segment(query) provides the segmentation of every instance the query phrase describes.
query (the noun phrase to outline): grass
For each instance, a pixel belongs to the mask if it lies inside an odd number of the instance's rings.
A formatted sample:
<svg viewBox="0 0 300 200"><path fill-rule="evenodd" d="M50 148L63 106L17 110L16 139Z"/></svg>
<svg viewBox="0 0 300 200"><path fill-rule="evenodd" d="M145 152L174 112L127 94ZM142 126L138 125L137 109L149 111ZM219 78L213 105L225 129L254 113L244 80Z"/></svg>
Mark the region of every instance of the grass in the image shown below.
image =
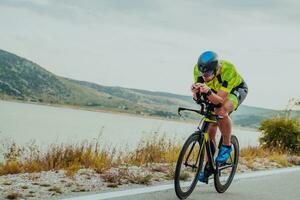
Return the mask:
<svg viewBox="0 0 300 200"><path fill-rule="evenodd" d="M39 186L44 187L50 187L51 185L47 183L42 183L40 184L39 185Z"/></svg>
<svg viewBox="0 0 300 200"><path fill-rule="evenodd" d="M10 181L5 181L1 184L3 185L7 185L5 186L12 185L12 182Z"/></svg>
<svg viewBox="0 0 300 200"><path fill-rule="evenodd" d="M116 183L109 183L108 182L107 187L112 188L117 188L118 186L118 184Z"/></svg>
<svg viewBox="0 0 300 200"><path fill-rule="evenodd" d="M62 188L60 188L56 186L49 188L48 191L58 193L58 194L62 194L63 193L61 189Z"/></svg>
<svg viewBox="0 0 300 200"><path fill-rule="evenodd" d="M175 139L173 140L171 139L167 139L165 135L160 136L157 134L153 134L153 135L146 138L140 140L138 144L136 149L131 152L123 157L123 161L129 164L134 165L140 166L145 164L154 163L172 163L176 162L181 148L181 144L179 144Z"/></svg>
<svg viewBox="0 0 300 200"><path fill-rule="evenodd" d="M174 139L169 139L164 135L153 134L154 135L141 139L138 144L133 150L126 152L118 151L114 148L109 148L99 142L99 140L86 141L75 144L52 144L43 152L42 148L33 143L23 146L18 146L15 142L5 143L4 154L4 161L0 166L0 175L24 173L29 172L29 173L36 172L54 170L65 170L65 175L71 177L75 176L79 169L84 168L92 169L101 174L107 182L114 183L119 183L122 176L129 176L126 171L118 172L119 178L105 172L112 167L129 166L151 166L152 163L163 163L172 167L153 169L153 171L165 171L168 177L172 178L174 169L173 165L177 160L183 141L179 141ZM240 150L240 157L247 161L245 164L253 170L253 160L256 158L268 158L272 161L277 163L282 166L291 166L287 158L286 153L282 152L275 152L270 150L257 147L248 147ZM140 183L147 184L151 177L136 177ZM38 179L37 174L31 179Z"/></svg>
<svg viewBox="0 0 300 200"><path fill-rule="evenodd" d="M254 169L253 161L257 158L266 158L270 161L276 162L278 164L283 167L288 167L293 165L293 164L289 162L287 157L288 153L286 152L276 151L265 148L257 147L249 147L241 149L240 154L240 158L243 158L248 162L244 163L245 165L251 169Z"/></svg>
<svg viewBox="0 0 300 200"><path fill-rule="evenodd" d="M24 172L22 164L18 161L13 161L15 160L11 161L9 160L5 162L5 164L0 165L0 175L11 174L16 174Z"/></svg>
<svg viewBox="0 0 300 200"><path fill-rule="evenodd" d="M244 148L240 150L240 157L244 158L249 161L250 160L252 160L258 157L261 158L268 156L271 153L265 149L264 149L257 147L246 147L248 148Z"/></svg>
<svg viewBox="0 0 300 200"><path fill-rule="evenodd" d="M20 187L25 190L29 188L27 185L23 185L23 186Z"/></svg>
<svg viewBox="0 0 300 200"><path fill-rule="evenodd" d="M80 168L80 164L75 162L76 163L74 163L69 167L66 169L65 174L66 176L73 177L77 172Z"/></svg>
<svg viewBox="0 0 300 200"><path fill-rule="evenodd" d="M16 192L13 192L9 194L6 196L6 199L12 199L10 200L21 198L24 196L20 193Z"/></svg>
<svg viewBox="0 0 300 200"><path fill-rule="evenodd" d="M101 146L99 142L95 141L87 142L88 141L77 144L62 144L58 145L54 144L49 146L49 147L46 151L42 151L42 148L36 145L31 144L29 145L20 147L13 142L6 147L4 154L4 163L0 164L0 175L24 173L29 171L29 173L53 170L66 169L66 176L72 176L76 173L78 169L83 168L90 168L100 173L110 168L114 159L115 151Z"/></svg>
<svg viewBox="0 0 300 200"><path fill-rule="evenodd" d="M107 172L109 173L104 173L101 177L105 182L112 183L120 184L122 178L126 176L127 178L128 174L121 175L120 173L115 173Z"/></svg>
<svg viewBox="0 0 300 200"><path fill-rule="evenodd" d="M86 192L87 190L85 188L81 187L77 187L77 188L70 191L75 192Z"/></svg>
<svg viewBox="0 0 300 200"><path fill-rule="evenodd" d="M137 184L150 185L152 177L152 175L148 174L146 175L131 175L129 181L132 183Z"/></svg>
<svg viewBox="0 0 300 200"><path fill-rule="evenodd" d="M168 170L166 174L166 178L169 180L173 180L175 175L175 165L174 164L170 164L168 167Z"/></svg>
<svg viewBox="0 0 300 200"><path fill-rule="evenodd" d="M269 157L270 160L275 162L277 163L283 167L288 167L293 166L293 164L289 162L286 155L278 153L279 152L276 152L271 155Z"/></svg>

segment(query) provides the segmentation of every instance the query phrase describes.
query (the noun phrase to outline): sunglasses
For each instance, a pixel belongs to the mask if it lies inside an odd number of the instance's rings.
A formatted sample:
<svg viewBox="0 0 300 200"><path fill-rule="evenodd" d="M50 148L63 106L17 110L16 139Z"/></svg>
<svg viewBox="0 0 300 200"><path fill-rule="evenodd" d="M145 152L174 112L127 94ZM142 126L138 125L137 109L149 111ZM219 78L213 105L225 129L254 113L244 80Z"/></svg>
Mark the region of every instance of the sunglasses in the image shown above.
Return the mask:
<svg viewBox="0 0 300 200"><path fill-rule="evenodd" d="M205 77L209 77L213 75L214 73L214 71L206 71L208 72L204 72L203 75Z"/></svg>

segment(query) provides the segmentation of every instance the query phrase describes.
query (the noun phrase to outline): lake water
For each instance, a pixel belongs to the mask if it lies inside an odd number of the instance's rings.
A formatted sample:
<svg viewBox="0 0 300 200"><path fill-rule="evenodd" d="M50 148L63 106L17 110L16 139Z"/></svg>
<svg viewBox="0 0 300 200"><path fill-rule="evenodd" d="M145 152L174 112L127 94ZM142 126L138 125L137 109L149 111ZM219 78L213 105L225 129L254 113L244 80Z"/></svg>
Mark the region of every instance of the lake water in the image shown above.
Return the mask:
<svg viewBox="0 0 300 200"><path fill-rule="evenodd" d="M11 138L19 144L23 144L33 140L42 145L47 145L52 143L71 142L78 142L86 139L91 140L98 137L101 132L101 138L106 144L110 144L122 146L126 144L133 148L141 138L154 133L164 134L168 137L175 137L179 139L183 139L187 137L196 130L197 124L187 123L132 116L121 114L104 113L48 106L19 103L14 102L0 101L0 139ZM237 135L241 147L258 145L259 132L242 129L234 128L232 133Z"/></svg>

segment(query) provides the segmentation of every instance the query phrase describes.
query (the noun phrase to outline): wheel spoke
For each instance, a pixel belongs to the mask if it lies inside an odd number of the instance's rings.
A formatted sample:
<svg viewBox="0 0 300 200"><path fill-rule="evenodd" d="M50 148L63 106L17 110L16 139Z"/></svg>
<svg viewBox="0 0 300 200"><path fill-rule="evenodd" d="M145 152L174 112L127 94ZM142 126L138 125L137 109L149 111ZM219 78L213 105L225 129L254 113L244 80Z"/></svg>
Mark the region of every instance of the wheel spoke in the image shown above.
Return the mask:
<svg viewBox="0 0 300 200"><path fill-rule="evenodd" d="M190 156L193 150L196 143L196 142L197 141L193 142L192 146L187 156L184 164L187 165L189 164L187 164Z"/></svg>
<svg viewBox="0 0 300 200"><path fill-rule="evenodd" d="M185 143L180 153L177 163L175 173L175 187L176 195L181 199L185 198L190 195L193 190L195 187L198 181L198 177L197 176L199 171L203 164L204 156L204 151L205 150L201 149L202 140L199 141L199 134L193 134L193 135L189 137L187 141Z"/></svg>

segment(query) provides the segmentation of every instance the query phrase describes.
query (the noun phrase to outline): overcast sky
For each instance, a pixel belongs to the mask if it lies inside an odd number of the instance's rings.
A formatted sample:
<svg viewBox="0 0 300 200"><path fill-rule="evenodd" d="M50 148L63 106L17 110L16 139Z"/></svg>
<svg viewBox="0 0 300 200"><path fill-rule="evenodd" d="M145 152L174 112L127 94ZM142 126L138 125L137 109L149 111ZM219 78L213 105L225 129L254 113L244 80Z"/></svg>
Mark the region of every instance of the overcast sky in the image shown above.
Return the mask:
<svg viewBox="0 0 300 200"><path fill-rule="evenodd" d="M144 89L155 91L163 91L186 95L190 95L190 86L193 80L193 67L202 51L209 50L215 50L221 59L229 60L235 65L248 84L249 88L249 94L244 104L255 106L279 109L284 108L290 98L300 98L300 1L292 0L279 1L263 0L240 1L228 0L217 1L211 0L150 0L146 1L142 0L69 1L57 0L0 0L0 48L9 51L33 61L50 71L58 75L93 82L104 85Z"/></svg>

